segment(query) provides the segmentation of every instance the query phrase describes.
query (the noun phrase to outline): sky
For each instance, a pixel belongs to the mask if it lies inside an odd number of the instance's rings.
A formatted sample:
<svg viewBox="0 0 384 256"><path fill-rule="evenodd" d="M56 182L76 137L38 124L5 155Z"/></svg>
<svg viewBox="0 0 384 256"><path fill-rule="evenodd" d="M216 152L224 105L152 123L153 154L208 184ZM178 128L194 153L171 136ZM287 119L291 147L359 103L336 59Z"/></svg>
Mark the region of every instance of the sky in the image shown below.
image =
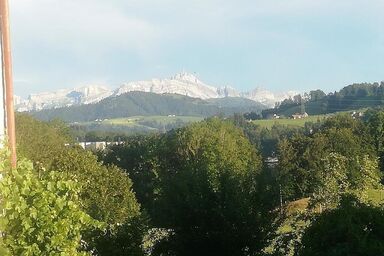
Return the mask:
<svg viewBox="0 0 384 256"><path fill-rule="evenodd" d="M10 0L15 93L24 97L31 93L83 86L93 84L115 88L125 82L170 77L184 70L196 74L202 81L215 86L231 86L241 91L246 91L261 87L275 92L293 90L302 92L320 88L327 92L338 90L349 84L357 82L372 82L384 80L384 0L193 0Z"/></svg>

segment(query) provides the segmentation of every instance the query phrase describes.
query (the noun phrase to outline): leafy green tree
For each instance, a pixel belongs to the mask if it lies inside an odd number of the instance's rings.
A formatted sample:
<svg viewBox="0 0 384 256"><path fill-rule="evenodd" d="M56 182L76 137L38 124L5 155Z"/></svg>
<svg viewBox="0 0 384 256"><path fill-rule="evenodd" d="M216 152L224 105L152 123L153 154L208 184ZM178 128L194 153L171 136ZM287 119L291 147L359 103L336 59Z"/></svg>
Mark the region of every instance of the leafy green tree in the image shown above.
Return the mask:
<svg viewBox="0 0 384 256"><path fill-rule="evenodd" d="M106 167L97 161L97 157L90 152L79 148L72 148L54 158L52 168L67 175L69 177L78 181L81 185L80 197L82 205L91 216L96 219L107 223L111 225L115 225L119 223L123 223L128 219L140 215L140 207L136 200L134 193L132 191L132 182L128 176L115 166Z"/></svg>
<svg viewBox="0 0 384 256"><path fill-rule="evenodd" d="M384 111L373 111L373 110L368 113L367 124L369 131L373 139L375 148L378 156L380 157L380 168L383 172L384 170Z"/></svg>
<svg viewBox="0 0 384 256"><path fill-rule="evenodd" d="M312 139L306 136L300 135L296 135L289 140L285 139L280 142L278 150L279 162L278 168L279 174L279 184L281 184L283 200L286 201L294 200L306 197L312 192L313 180L315 176L313 171L311 171L313 162L309 160L313 156L308 145L312 143ZM319 144L317 145L321 146L323 145ZM317 152L321 154L321 151Z"/></svg>
<svg viewBox="0 0 384 256"><path fill-rule="evenodd" d="M350 183L348 179L347 158L344 157L336 153L330 153L322 162L323 164L321 176L319 177L320 183L315 190L311 198L313 204L320 207L320 212L324 209L335 208L339 203L341 196L347 192L350 188Z"/></svg>
<svg viewBox="0 0 384 256"><path fill-rule="evenodd" d="M39 163L48 168L52 161L52 159L66 150L65 144L71 141L69 137L67 128L60 121L53 121L50 123L39 121L28 115L17 113L16 116L16 127L17 147L18 155L27 158L35 163Z"/></svg>
<svg viewBox="0 0 384 256"><path fill-rule="evenodd" d="M313 101L318 101L324 98L325 96L326 98L326 94L321 90L314 90L310 91L310 100Z"/></svg>
<svg viewBox="0 0 384 256"><path fill-rule="evenodd" d="M244 136L242 132L229 122L221 121L217 117L206 121L190 125L186 128L167 133L162 139L159 148L160 170L159 176L160 186L157 202L158 212L153 218L160 227L172 230L172 234L167 242L169 249L167 253L179 255L250 255L260 250L265 244L266 230L270 225L262 218L264 209L258 202L258 192L257 179L261 166L261 160L254 148ZM168 248L163 242L162 248Z"/></svg>
<svg viewBox="0 0 384 256"><path fill-rule="evenodd" d="M23 159L18 161L18 167L14 169L10 167L8 157L2 153L0 157L1 161L0 169L2 177L0 181L1 201L1 222L2 238L5 246L12 255L86 255L80 252L81 232L85 230L99 226L102 227L100 223L95 221L79 208L79 186L75 181L66 179L59 172L48 172L43 169L39 170L33 169L32 163Z"/></svg>
<svg viewBox="0 0 384 256"><path fill-rule="evenodd" d="M324 176L324 161L330 154L335 153L343 157L347 158L346 164L348 179L352 186L357 186L362 180L360 160L369 155L375 158L375 152L371 145L372 144L366 128L362 122L354 120L347 116L342 115L329 119L322 125L317 133L310 135L299 134L288 139L280 141L278 150L279 162L280 182L285 200L294 200L311 196L315 188L322 186L322 179Z"/></svg>
<svg viewBox="0 0 384 256"><path fill-rule="evenodd" d="M57 156L53 161L52 168L79 182L81 186L79 197L81 205L88 214L94 218L107 224L107 230L104 232L94 232L86 234L85 239L88 244L88 250L97 251L99 255L124 255L128 251L132 251L132 255L141 255L136 252L143 252L139 241L142 241L144 234L143 229L147 224L147 222L139 223L139 220L146 220L141 217L140 206L136 199L132 189L132 182L126 173L115 166L103 166L90 151L86 151L81 148L72 148Z"/></svg>
<svg viewBox="0 0 384 256"><path fill-rule="evenodd" d="M137 256L142 256L146 255L144 251L143 244L143 237L147 234L148 228L148 224L149 220L142 215L133 218L129 221L123 224L118 226L114 229L108 229L95 240L94 245L97 255L118 256L124 255Z"/></svg>
<svg viewBox="0 0 384 256"><path fill-rule="evenodd" d="M360 170L359 175L359 181L355 183L353 188L353 192L360 200L360 201L369 203L370 199L368 195L368 191L374 189L378 189L382 190L383 186L381 183L382 177L383 175L379 168L379 162L377 158L375 159L370 158L368 155L364 155L359 161Z"/></svg>
<svg viewBox="0 0 384 256"><path fill-rule="evenodd" d="M137 136L131 136L126 138L124 144L120 145L113 145L107 149L101 159L105 165L110 165L112 164L117 166L126 172L132 180L133 184L132 187L141 206L149 212L152 210L155 197L155 192L158 180L158 167L157 146L159 139L158 135L141 135Z"/></svg>

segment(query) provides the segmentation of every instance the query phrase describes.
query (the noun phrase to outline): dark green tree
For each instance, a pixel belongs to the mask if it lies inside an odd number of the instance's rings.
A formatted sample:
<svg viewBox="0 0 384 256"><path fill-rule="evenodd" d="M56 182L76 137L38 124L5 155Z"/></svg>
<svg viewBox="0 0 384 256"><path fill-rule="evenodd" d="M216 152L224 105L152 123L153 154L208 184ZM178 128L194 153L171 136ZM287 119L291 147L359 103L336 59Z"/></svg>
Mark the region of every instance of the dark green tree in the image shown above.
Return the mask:
<svg viewBox="0 0 384 256"><path fill-rule="evenodd" d="M135 195L132 190L132 182L126 173L114 166L104 166L97 161L97 157L90 152L79 148L72 148L62 153L53 160L52 166L55 170L64 174L74 180L77 180L81 187L79 199L82 207L90 216L107 224L107 228L105 232L92 232L85 235L89 250L98 251L99 255L125 255L126 250L130 250L137 253L131 255L141 255L139 252L143 253L140 241L142 241L144 234L143 227L146 227L146 222L140 223L141 217L140 206L136 200ZM109 251L114 254L107 253Z"/></svg>
<svg viewBox="0 0 384 256"><path fill-rule="evenodd" d="M135 193L138 200L142 207L148 211L151 211L154 200L154 195L156 186L158 173L158 164L156 148L159 140L159 135L139 135L137 136L131 136L126 138L124 144L111 146L107 149L102 157L102 161L107 165L112 164L120 168L129 175L133 182L132 188Z"/></svg>
<svg viewBox="0 0 384 256"><path fill-rule="evenodd" d="M368 113L367 124L370 134L372 137L377 154L379 156L380 162L380 167L381 171L384 171L384 111L373 111L373 110Z"/></svg>
<svg viewBox="0 0 384 256"><path fill-rule="evenodd" d="M358 200L352 197L345 197L341 202L340 207L331 211L327 211L320 215L306 230L302 239L302 247L297 255L302 256L340 256L348 255L353 256L380 255L384 255L384 211L380 208L372 207L359 203Z"/></svg>
<svg viewBox="0 0 384 256"><path fill-rule="evenodd" d="M65 144L71 142L66 126L62 123L58 121L54 121L50 123L39 121L28 115L18 113L16 116L16 127L17 147L18 155L27 158L35 163L39 163L48 169L54 157L66 150Z"/></svg>
<svg viewBox="0 0 384 256"><path fill-rule="evenodd" d="M259 203L257 178L261 167L261 160L255 149L244 136L241 130L237 129L232 123L214 118L167 134L163 137L159 146L160 171L159 175L160 185L157 206L158 214L152 217L159 226L171 230L171 234L168 240L162 244L162 248L170 248L167 253L178 255L251 255L263 248L265 241L268 224L262 214L268 211Z"/></svg>
<svg viewBox="0 0 384 256"><path fill-rule="evenodd" d="M360 120L354 120L350 117L341 115L328 119L319 129L315 134L309 135L299 134L288 139L280 141L278 150L279 162L280 182L285 200L295 200L305 197L309 197L320 184L324 172L323 160L327 158L331 152L347 158L348 181L355 187L362 181L361 168L361 160L368 154L372 160L376 157L375 151L372 145L370 136L365 125Z"/></svg>

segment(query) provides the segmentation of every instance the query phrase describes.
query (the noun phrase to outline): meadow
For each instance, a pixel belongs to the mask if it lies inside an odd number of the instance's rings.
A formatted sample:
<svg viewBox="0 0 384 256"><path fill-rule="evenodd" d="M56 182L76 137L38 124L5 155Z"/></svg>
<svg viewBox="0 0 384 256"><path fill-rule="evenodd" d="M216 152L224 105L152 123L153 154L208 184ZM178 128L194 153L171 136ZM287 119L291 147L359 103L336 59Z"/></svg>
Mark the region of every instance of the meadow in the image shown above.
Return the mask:
<svg viewBox="0 0 384 256"><path fill-rule="evenodd" d="M270 129L271 127L275 125L279 125L297 127L304 127L305 123L310 122L315 123L324 121L327 117L328 119L329 115L312 115L314 116L309 116L305 118L297 119L281 118L283 119L268 119L256 120L252 121L253 123L262 127Z"/></svg>

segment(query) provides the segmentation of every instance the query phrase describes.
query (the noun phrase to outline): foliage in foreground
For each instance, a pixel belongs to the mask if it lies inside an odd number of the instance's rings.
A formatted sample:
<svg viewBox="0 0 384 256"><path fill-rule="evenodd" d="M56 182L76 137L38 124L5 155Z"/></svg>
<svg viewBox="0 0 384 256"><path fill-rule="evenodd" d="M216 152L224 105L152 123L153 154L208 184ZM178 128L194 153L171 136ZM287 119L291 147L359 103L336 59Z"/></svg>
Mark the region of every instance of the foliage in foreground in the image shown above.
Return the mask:
<svg viewBox="0 0 384 256"><path fill-rule="evenodd" d="M4 245L12 255L82 255L86 253L80 251L81 232L89 228L101 227L100 223L95 221L88 215L81 210L78 204L78 200L79 188L75 181L65 180L62 175L56 172L48 172L43 169L39 170L34 170L31 162L24 160L19 160L17 168L11 169L7 154L1 153L1 161L0 170L3 177L0 182L1 199L1 209L3 212L1 216L1 227Z"/></svg>
<svg viewBox="0 0 384 256"><path fill-rule="evenodd" d="M105 166L97 161L97 157L90 152L78 147L73 148L64 144L67 140L67 133L60 122L54 122L46 123L38 121L24 114L17 114L17 129L18 155L32 160L36 166L44 167L67 180L75 181L78 188L78 198L77 203L83 211L93 218L106 224L106 230L101 230L92 231L86 230L81 233L83 244L86 250L96 255L111 255L112 248L115 255L123 255L129 250L143 253L141 242L145 234L146 219L141 216L140 207L131 188L133 182L122 170L114 166ZM41 176L40 179L46 179L46 176ZM124 240L124 246L115 246L121 245Z"/></svg>

